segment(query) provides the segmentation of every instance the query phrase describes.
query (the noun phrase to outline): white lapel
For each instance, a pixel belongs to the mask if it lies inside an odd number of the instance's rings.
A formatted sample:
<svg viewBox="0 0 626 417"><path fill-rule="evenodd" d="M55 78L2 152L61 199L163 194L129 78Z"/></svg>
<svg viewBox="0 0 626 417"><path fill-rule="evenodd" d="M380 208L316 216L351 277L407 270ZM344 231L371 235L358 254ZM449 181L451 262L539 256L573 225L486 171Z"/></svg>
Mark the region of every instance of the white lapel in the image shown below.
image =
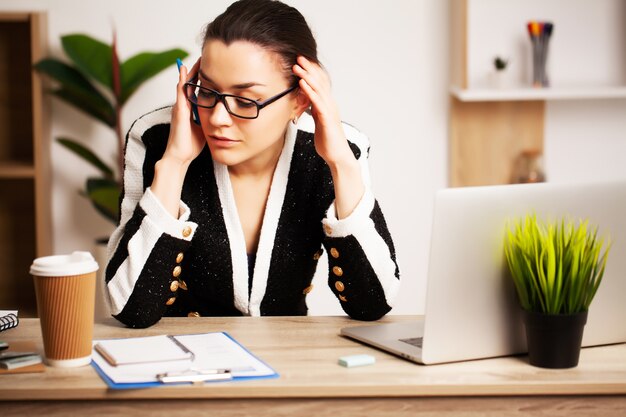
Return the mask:
<svg viewBox="0 0 626 417"><path fill-rule="evenodd" d="M251 316L260 316L260 306L266 291L272 253L275 242L277 228L283 205L286 192L288 179L297 132L297 128L293 123L289 123L286 134L284 146L273 176L272 182L265 210L255 262L252 290L250 297L249 310Z"/></svg>
<svg viewBox="0 0 626 417"><path fill-rule="evenodd" d="M248 279L246 246L243 231L239 218L227 166L214 161L214 171L224 219L229 241L233 274L234 303L235 307L245 315L249 315L248 306Z"/></svg>
<svg viewBox="0 0 626 417"><path fill-rule="evenodd" d="M274 172L262 224L254 271L253 285L250 297L248 300L248 261L245 240L237 209L227 166L214 161L214 170L225 223L230 244L233 273L234 306L245 315L260 316L260 306L265 294L270 264L278 223L284 200L297 131L297 127L290 122L286 133L285 142L277 166Z"/></svg>

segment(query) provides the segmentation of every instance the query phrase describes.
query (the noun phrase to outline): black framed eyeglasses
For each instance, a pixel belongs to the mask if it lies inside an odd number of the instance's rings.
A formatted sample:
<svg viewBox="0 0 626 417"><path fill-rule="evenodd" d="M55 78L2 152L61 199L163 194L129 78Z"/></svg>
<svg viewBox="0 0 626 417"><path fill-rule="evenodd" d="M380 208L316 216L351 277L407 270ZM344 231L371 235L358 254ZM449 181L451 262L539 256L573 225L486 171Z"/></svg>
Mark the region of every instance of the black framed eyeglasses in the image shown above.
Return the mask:
<svg viewBox="0 0 626 417"><path fill-rule="evenodd" d="M296 84L276 95L263 101L259 101L244 97L228 94L224 94L188 81L185 85L185 93L188 100L199 107L211 109L215 107L218 102L222 102L229 114L242 119L254 119L258 117L260 110L283 97L298 87Z"/></svg>

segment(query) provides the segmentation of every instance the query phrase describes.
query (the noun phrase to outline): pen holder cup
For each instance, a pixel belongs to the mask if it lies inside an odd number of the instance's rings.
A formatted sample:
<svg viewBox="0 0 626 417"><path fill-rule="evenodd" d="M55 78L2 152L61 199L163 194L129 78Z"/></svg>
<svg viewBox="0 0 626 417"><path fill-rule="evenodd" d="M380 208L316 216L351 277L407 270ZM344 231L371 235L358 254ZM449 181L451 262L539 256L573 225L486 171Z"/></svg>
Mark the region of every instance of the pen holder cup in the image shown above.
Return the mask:
<svg viewBox="0 0 626 417"><path fill-rule="evenodd" d="M549 44L554 28L554 24L551 22L542 22L532 21L527 23L527 26L530 37L532 48L533 78L533 87L549 87L550 85L549 79L547 73L547 65Z"/></svg>
<svg viewBox="0 0 626 417"><path fill-rule="evenodd" d="M548 87L550 86L548 76L546 70L546 62L547 56L535 56L533 66L533 87L539 88Z"/></svg>

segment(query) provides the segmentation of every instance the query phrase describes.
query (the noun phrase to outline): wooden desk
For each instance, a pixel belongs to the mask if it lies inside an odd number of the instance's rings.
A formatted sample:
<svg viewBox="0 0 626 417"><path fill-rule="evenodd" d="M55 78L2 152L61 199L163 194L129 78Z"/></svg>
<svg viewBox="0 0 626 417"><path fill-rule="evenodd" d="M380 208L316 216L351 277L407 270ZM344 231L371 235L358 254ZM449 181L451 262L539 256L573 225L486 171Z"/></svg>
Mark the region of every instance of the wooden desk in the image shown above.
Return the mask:
<svg viewBox="0 0 626 417"><path fill-rule="evenodd" d="M204 414L234 416L250 415L259 416L306 415L340 416L347 415L379 416L428 415L457 415L463 409L463 416L485 415L504 416L523 415L578 416L595 414L604 416L626 416L626 344L583 349L579 367L567 370L547 370L529 366L525 356L492 359L444 365L419 366L338 336L340 327L362 324L342 317L294 317L248 318L166 318L151 328L143 330L124 329L112 319L95 326L95 337L100 338L219 331L225 330L281 374L278 379L229 382L198 386L171 386L137 390L110 390L91 367L68 369L47 368L44 374L0 375L0 416L24 415L75 416L160 414L194 416ZM3 341L36 340L42 346L38 319L22 319L19 327L0 334ZM339 356L368 352L376 357L376 365L349 369L336 365ZM412 317L388 316L382 322L408 320Z"/></svg>

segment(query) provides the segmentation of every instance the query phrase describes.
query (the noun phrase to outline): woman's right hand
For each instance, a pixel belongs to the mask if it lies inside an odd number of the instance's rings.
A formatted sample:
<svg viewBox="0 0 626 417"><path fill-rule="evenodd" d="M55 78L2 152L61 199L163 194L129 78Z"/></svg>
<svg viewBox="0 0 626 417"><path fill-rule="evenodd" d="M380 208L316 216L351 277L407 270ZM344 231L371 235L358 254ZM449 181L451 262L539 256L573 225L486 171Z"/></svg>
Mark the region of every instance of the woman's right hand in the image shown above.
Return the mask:
<svg viewBox="0 0 626 417"><path fill-rule="evenodd" d="M206 144L201 127L195 124L191 118L191 105L186 98L184 91L184 85L188 77L186 67L181 66L177 88L176 102L173 107L168 142L164 155L155 165L155 173L151 188L152 192L170 214L177 219L179 216L180 200L183 184L189 164L200 154ZM191 69L191 74L197 73L200 63L199 59Z"/></svg>
<svg viewBox="0 0 626 417"><path fill-rule="evenodd" d="M186 99L184 83L189 79L187 69L184 65L180 67L179 80L177 86L176 102L172 109L172 116L167 147L163 158L172 159L182 164L188 164L196 158L201 152L206 144L201 127L197 125L192 121L191 114L191 103ZM197 74L200 64L200 58L192 67L190 73L192 75Z"/></svg>

